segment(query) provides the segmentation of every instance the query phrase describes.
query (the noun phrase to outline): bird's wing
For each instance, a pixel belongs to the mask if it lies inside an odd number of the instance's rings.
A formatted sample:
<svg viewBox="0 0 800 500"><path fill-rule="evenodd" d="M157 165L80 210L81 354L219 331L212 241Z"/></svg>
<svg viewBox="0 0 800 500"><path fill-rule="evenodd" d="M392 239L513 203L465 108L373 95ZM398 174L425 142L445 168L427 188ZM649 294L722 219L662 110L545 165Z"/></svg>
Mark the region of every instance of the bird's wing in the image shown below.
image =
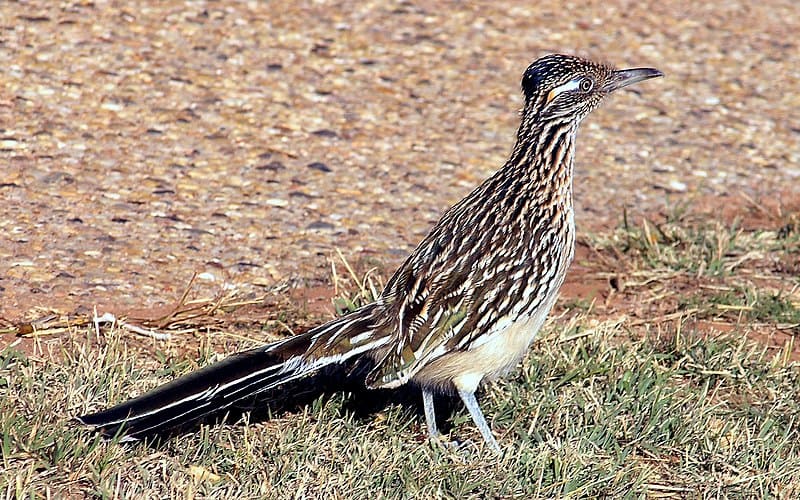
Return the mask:
<svg viewBox="0 0 800 500"><path fill-rule="evenodd" d="M410 309L418 309L418 313L406 321L402 330L397 330L393 340L387 343L389 348L367 377L367 385L371 387L394 387L405 383L425 365L451 350L449 346L451 340L459 337L469 319L467 302L469 298L463 295L438 303L429 299L407 304L405 316L409 316Z"/></svg>
<svg viewBox="0 0 800 500"><path fill-rule="evenodd" d="M488 244L494 233L484 224L471 224L456 220L466 211L463 203L453 207L442 219L389 281L381 297L390 313L392 325L382 331L390 331L392 338L384 344L389 348L366 379L369 387L395 387L405 383L424 366L447 352L468 347L477 320L475 301L481 297L487 284L485 270L479 259L481 247ZM447 230L457 225L463 229L457 233Z"/></svg>

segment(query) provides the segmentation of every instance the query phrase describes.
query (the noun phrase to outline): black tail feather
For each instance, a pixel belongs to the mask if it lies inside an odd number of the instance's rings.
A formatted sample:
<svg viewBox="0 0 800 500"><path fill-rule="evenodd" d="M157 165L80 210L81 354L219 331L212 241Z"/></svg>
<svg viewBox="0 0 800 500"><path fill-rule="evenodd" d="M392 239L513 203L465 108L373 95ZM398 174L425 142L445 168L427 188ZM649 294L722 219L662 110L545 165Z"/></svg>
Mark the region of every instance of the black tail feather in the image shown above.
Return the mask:
<svg viewBox="0 0 800 500"><path fill-rule="evenodd" d="M251 409L264 402L285 399L288 404L298 399L298 391L318 392L315 386L303 386L302 382L315 374L337 374L326 380L320 379L324 385L335 380L353 379L354 371L358 372L362 386L364 377L363 367L371 362L369 352L372 347L381 345L386 339L367 335L371 330L374 303L291 338L232 355L222 361L186 375L140 396L103 411L78 417L75 420L96 430L107 437L124 436L123 441L134 440L182 427L208 417L232 410ZM351 344L350 339L359 337L360 341Z"/></svg>
<svg viewBox="0 0 800 500"><path fill-rule="evenodd" d="M261 393L281 386L286 382L304 376L303 369L293 354L304 351L310 340L308 336L300 335L284 341L232 355L221 361L176 379L147 393L101 412L76 417L77 421L95 429L106 437L112 437L118 434L126 436L122 440L135 440L148 435L158 434L171 428L180 427L221 411L239 406L248 406L248 401Z"/></svg>

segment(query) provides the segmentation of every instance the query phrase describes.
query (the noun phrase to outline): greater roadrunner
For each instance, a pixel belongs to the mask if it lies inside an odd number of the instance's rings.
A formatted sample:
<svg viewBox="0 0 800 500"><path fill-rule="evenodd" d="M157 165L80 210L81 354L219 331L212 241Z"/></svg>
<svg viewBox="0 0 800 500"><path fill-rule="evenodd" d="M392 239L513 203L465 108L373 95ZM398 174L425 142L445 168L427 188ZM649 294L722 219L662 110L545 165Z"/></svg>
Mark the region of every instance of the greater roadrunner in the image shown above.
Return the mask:
<svg viewBox="0 0 800 500"><path fill-rule="evenodd" d="M618 69L568 55L549 55L532 62L522 78L524 105L515 146L506 164L456 205L449 209L388 282L376 301L297 336L233 355L221 361L112 408L76 419L108 436L123 435L129 440L150 435L238 405L256 395L263 397L328 366L367 361L370 368L364 380L368 388L394 388L409 383L420 386L429 435L438 439L433 395L457 392L487 444L496 451L500 449L474 396L480 383L504 375L522 359L552 307L574 253L575 233L572 196L574 144L579 123L612 91L663 74L654 68Z"/></svg>

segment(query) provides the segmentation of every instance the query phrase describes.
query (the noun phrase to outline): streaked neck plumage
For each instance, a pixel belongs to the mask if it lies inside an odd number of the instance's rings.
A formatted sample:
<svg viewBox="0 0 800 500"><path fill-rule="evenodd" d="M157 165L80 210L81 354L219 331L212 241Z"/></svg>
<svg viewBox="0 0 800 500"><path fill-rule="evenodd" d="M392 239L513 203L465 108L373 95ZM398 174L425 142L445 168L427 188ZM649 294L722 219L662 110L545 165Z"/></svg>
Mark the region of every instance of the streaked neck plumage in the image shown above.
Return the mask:
<svg viewBox="0 0 800 500"><path fill-rule="evenodd" d="M502 185L506 193L511 195L509 201L518 205L516 212L521 218L520 222L532 229L541 224L551 224L553 220L570 215L563 220L572 227L572 182L576 134L579 124L577 120L555 120L539 121L533 117L527 120L524 118L517 135L517 141L508 160L492 181ZM533 218L522 216L523 212L539 215Z"/></svg>

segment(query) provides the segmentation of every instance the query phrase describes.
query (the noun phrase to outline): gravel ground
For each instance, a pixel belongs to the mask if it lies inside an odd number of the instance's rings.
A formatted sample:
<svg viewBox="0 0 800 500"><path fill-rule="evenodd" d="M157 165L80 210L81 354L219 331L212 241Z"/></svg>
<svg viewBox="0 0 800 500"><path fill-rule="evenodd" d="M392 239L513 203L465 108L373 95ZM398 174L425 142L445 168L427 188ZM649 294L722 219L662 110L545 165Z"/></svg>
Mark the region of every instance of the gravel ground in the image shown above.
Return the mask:
<svg viewBox="0 0 800 500"><path fill-rule="evenodd" d="M459 199L502 163L513 142L520 104L519 80L528 62L548 52L576 53L622 66L656 66L668 76L616 96L586 121L579 137L576 186L579 227L595 229L618 223L623 207L636 216L681 201L713 196L752 197L797 196L800 176L800 47L800 9L795 0L700 2L594 1L584 5L534 2L391 2L51 1L0 2L0 297L0 317L10 320L43 312L33 307L147 306L176 298L194 272L239 286L265 286L296 277L308 283L328 279L332 249L339 248L353 260L374 259L393 267L410 251L446 207Z"/></svg>

